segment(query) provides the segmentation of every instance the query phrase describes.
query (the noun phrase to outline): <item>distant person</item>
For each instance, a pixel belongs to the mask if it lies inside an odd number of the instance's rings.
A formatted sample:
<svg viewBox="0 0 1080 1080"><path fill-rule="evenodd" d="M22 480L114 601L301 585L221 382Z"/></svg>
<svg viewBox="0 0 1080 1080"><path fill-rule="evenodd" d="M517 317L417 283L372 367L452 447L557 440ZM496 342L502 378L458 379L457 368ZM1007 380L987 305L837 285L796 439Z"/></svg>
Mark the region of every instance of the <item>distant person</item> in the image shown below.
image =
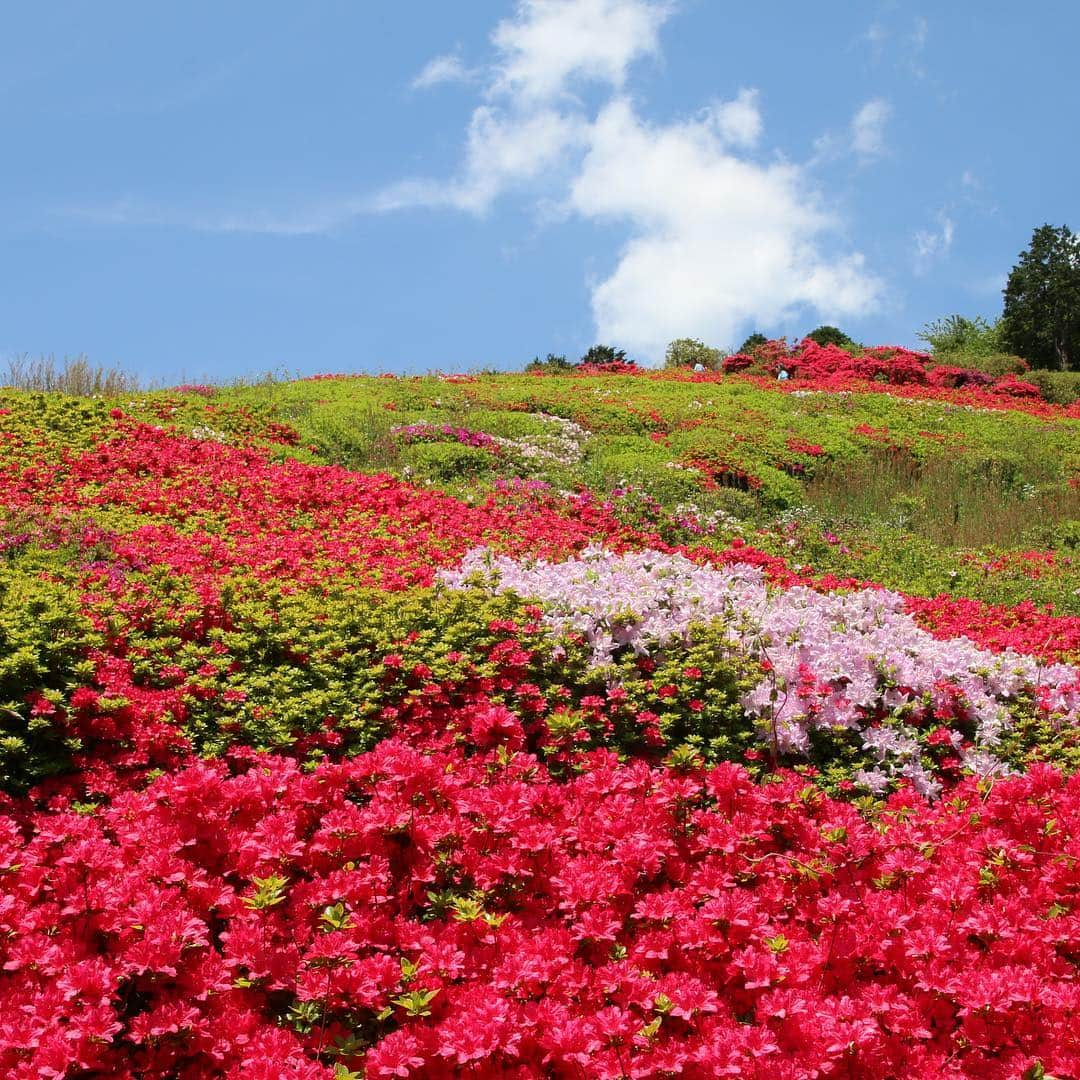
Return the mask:
<svg viewBox="0 0 1080 1080"><path fill-rule="evenodd" d="M786 368L781 367L776 378L780 381L787 381L790 377L789 373Z"/></svg>
<svg viewBox="0 0 1080 1080"><path fill-rule="evenodd" d="M700 361L693 364L693 372L703 372L706 370L704 365Z"/></svg>

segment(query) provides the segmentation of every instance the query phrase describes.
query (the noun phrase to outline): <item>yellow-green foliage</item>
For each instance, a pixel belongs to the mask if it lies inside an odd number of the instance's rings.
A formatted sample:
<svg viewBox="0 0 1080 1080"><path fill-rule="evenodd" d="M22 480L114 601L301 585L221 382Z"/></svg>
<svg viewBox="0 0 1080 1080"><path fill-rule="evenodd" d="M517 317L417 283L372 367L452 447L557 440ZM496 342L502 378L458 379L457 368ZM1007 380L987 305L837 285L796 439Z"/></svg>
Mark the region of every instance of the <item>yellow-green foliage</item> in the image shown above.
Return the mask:
<svg viewBox="0 0 1080 1080"><path fill-rule="evenodd" d="M85 654L95 638L88 620L80 611L77 594L70 581L52 578L58 563L35 551L8 555L0 567L0 771L0 788L15 791L41 778L63 770L75 745L54 724L51 710L64 701L69 691L91 672Z"/></svg>

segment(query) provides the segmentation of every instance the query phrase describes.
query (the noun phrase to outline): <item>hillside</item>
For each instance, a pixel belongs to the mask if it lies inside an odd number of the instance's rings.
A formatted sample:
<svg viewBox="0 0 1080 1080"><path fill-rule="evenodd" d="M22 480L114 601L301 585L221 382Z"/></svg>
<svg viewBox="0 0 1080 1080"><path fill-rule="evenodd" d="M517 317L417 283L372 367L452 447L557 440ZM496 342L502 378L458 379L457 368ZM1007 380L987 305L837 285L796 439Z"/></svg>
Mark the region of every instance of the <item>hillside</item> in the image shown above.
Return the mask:
<svg viewBox="0 0 1080 1080"><path fill-rule="evenodd" d="M400 378L336 376L92 398L0 390L0 692L4 815L0 822L0 1065L9 1077L124 1075L284 1077L1063 1076L1080 1074L1077 988L1080 802L1080 403L1051 404L1027 381L932 367L918 353L801 352L785 382L759 360L718 372L636 371L621 364L569 373Z"/></svg>

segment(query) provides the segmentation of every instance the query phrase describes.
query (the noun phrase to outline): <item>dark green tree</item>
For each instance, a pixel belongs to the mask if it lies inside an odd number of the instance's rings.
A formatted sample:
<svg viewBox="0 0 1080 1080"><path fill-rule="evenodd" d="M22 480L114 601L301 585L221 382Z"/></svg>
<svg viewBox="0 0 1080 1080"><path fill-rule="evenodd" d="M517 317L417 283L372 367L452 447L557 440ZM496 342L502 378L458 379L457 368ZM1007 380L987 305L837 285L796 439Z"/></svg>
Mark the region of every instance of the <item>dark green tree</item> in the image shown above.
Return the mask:
<svg viewBox="0 0 1080 1080"><path fill-rule="evenodd" d="M1020 254L1018 263L1011 271L1004 292L1002 330L1005 344L1034 367L1069 371L1080 363L1080 239L1066 226L1056 227L1046 224L1034 230L1029 247Z"/></svg>
<svg viewBox="0 0 1080 1080"><path fill-rule="evenodd" d="M541 360L538 356L528 363L525 368L526 372L543 371L554 373L572 371L576 366L564 356L548 353L545 359Z"/></svg>
<svg viewBox="0 0 1080 1080"><path fill-rule="evenodd" d="M765 334L758 332L754 332L746 338L737 351L740 354L749 354L754 349L767 343L768 339Z"/></svg>
<svg viewBox="0 0 1080 1080"><path fill-rule="evenodd" d="M608 345L597 344L592 346L581 358L580 364L601 364L617 362L630 363L627 359L625 351Z"/></svg>
<svg viewBox="0 0 1080 1080"><path fill-rule="evenodd" d="M806 337L821 346L834 345L842 348L846 348L855 344L849 336L837 327L829 325L821 325L806 335Z"/></svg>

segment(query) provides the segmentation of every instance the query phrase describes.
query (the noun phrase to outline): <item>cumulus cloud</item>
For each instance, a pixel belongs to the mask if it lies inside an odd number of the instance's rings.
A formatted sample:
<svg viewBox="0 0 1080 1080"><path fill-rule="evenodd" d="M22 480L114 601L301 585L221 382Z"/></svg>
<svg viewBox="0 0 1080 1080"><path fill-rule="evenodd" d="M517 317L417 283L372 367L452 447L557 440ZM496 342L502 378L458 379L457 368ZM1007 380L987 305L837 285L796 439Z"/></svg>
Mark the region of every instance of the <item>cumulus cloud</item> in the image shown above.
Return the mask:
<svg viewBox="0 0 1080 1080"><path fill-rule="evenodd" d="M891 107L885 99L877 98L868 101L857 111L851 122L851 146L855 154L864 159L872 159L885 154L885 125L891 114Z"/></svg>
<svg viewBox="0 0 1080 1080"><path fill-rule="evenodd" d="M659 359L670 339L688 335L719 343L733 343L749 324L774 325L805 305L834 318L862 313L875 301L879 284L865 269L860 255L827 259L818 248L818 239L835 223L806 188L801 169L786 163L757 164L730 154L713 118L657 127L646 124L625 99L615 99L602 110L593 129L590 147L570 192L573 208L588 218L626 221L634 234L621 251L614 272L594 285L592 303L598 336L627 346L648 358Z"/></svg>
<svg viewBox="0 0 1080 1080"><path fill-rule="evenodd" d="M758 90L743 88L735 100L713 104L706 111L717 131L724 141L732 145L749 148L757 143L763 131L763 122L758 106Z"/></svg>
<svg viewBox="0 0 1080 1080"><path fill-rule="evenodd" d="M498 24L492 39L501 55L492 88L493 94L505 94L526 105L563 96L576 80L597 81L622 88L631 64L640 57L657 53L659 28L673 11L671 3L642 0L520 0L515 16Z"/></svg>
<svg viewBox="0 0 1080 1080"><path fill-rule="evenodd" d="M513 17L498 24L492 36L496 51L483 98L469 122L460 174L448 181L410 180L379 194L378 209L440 205L482 215L507 188L543 184L565 214L623 225L629 234L611 271L590 284L597 338L614 341L647 360L660 360L669 340L688 335L723 344L734 342L749 325L774 326L805 307L833 319L862 314L875 304L881 286L858 253L836 256L827 250L826 237L838 224L811 187L806 168L779 160L759 161L753 155L765 132L758 91L742 87L733 99L711 102L694 117L658 125L646 123L624 89L634 62L658 54L660 29L673 10L669 3L652 0L521 0ZM887 103L877 100L865 104L852 123L852 145L863 158L882 152ZM606 89L606 100L590 112L577 92L590 84Z"/></svg>
<svg viewBox="0 0 1080 1080"><path fill-rule="evenodd" d="M829 321L865 314L876 304L881 285L857 252L836 252L830 238L841 226L811 182L812 165L797 165L761 150L765 129L758 91L744 86L733 97L710 102L691 117L650 124L626 90L635 64L659 55L659 31L675 8L666 0L519 0L514 13L493 30L494 57L486 67L469 72L454 53L436 57L412 81L418 89L468 77L480 83L480 97L465 130L461 165L452 177L409 177L372 193L325 202L293 212L177 215L167 210L126 203L108 208L108 220L293 235L328 232L361 215L424 207L483 215L508 189L527 193L549 218L614 223L625 234L612 266L589 285L597 335L648 361L661 360L668 340L691 335L719 345L733 344L750 327L773 328L808 309ZM852 124L851 142L861 156L881 153L887 103L867 101Z"/></svg>
<svg viewBox="0 0 1080 1080"><path fill-rule="evenodd" d="M519 0L514 16L499 23L491 35L497 56L485 76L484 103L476 108L469 122L463 166L458 176L449 181L406 180L377 194L372 205L381 211L413 206L452 207L481 216L505 189L560 170L570 151L584 144L589 120L573 93L577 87L596 82L616 89L623 85L633 62L658 51L658 30L673 10L668 3L655 0ZM451 68L451 57L438 57L412 83L427 76L426 85ZM732 112L727 121L733 131L746 130L747 119Z"/></svg>
<svg viewBox="0 0 1080 1080"><path fill-rule="evenodd" d="M479 215L485 213L497 196L510 186L534 181L543 174L557 170L571 147L583 143L587 135L585 122L577 116L549 108L511 117L498 107L482 106L474 111L467 132L464 167L460 176L451 180L407 180L391 186L378 194L373 201L372 210L383 211L404 209L411 206L448 207Z"/></svg>

